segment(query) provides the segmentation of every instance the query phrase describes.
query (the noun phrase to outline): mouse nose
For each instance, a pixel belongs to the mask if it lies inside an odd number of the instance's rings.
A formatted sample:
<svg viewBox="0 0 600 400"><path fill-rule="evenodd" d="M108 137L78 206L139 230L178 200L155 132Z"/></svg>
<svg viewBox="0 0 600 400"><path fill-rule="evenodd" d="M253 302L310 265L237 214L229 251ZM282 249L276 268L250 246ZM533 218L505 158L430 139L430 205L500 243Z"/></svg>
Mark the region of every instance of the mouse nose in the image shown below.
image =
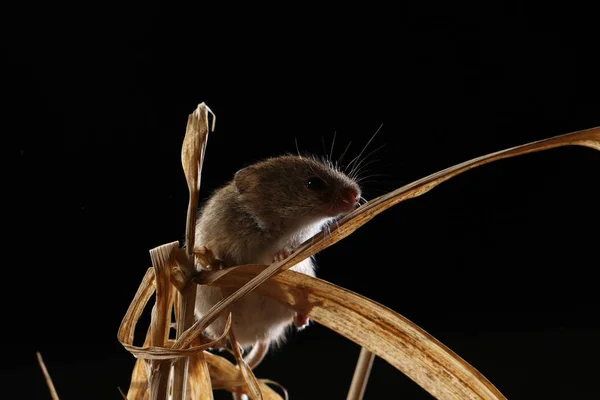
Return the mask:
<svg viewBox="0 0 600 400"><path fill-rule="evenodd" d="M347 188L345 194L345 199L350 203L356 205L360 199L360 192L357 190L353 188Z"/></svg>

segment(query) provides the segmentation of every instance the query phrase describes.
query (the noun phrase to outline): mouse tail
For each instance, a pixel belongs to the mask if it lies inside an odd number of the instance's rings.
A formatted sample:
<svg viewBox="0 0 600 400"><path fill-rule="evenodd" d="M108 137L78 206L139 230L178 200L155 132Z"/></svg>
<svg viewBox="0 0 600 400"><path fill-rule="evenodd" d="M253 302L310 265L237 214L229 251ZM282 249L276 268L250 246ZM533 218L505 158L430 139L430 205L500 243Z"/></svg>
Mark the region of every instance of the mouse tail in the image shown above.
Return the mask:
<svg viewBox="0 0 600 400"><path fill-rule="evenodd" d="M256 368L262 361L268 352L269 346L267 342L257 342L252 348L250 352L244 357L244 360L252 370Z"/></svg>

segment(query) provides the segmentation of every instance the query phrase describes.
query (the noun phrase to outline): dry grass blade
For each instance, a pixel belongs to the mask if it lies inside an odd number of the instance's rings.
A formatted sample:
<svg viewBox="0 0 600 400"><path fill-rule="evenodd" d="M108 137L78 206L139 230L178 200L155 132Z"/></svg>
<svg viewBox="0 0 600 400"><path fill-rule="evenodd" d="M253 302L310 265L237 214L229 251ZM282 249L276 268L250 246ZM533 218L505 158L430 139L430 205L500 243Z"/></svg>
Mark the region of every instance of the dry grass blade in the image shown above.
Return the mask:
<svg viewBox="0 0 600 400"><path fill-rule="evenodd" d="M284 271L258 287L257 292L275 299L288 305L298 312L337 332L382 358L401 371L438 399L476 399L497 400L506 398L493 385L474 368L422 329L399 314L369 299L325 281L292 271ZM234 267L229 274L223 275L213 284L223 287L237 288L252 280L268 267L256 265Z"/></svg>
<svg viewBox="0 0 600 400"><path fill-rule="evenodd" d="M205 359L205 352L199 351L189 357L188 378L186 383L187 387L185 394L185 400L213 400L213 389L209 369Z"/></svg>
<svg viewBox="0 0 600 400"><path fill-rule="evenodd" d="M163 360L189 356L219 344L228 333L231 322L231 317L229 316L226 322L226 328L222 335L215 339L207 342L201 345L179 350L175 350L168 347L158 347L148 346L149 341L145 342L143 347L133 345L134 331L138 321L143 311L155 289L154 284L155 276L153 268L148 269L128 310L122 321L119 331L118 338L122 345L137 358L153 360Z"/></svg>
<svg viewBox="0 0 600 400"><path fill-rule="evenodd" d="M232 303L255 289L261 284L279 272L288 268L343 239L377 215L389 208L405 200L422 195L439 184L461 173L481 165L498 160L567 145L580 145L600 150L600 127L558 136L496 152L467 161L428 176L375 199L367 203L342 219L326 233L322 231L306 241L295 250L290 256L283 260L272 264L252 280L229 296L220 301L206 314L184 333L175 344L176 348L184 348L211 323ZM222 274L229 273L225 269Z"/></svg>
<svg viewBox="0 0 600 400"><path fill-rule="evenodd" d="M212 129L214 132L215 116L205 104L201 103L193 113L188 116L188 121L185 135L182 147L182 164L188 187L190 194L190 200L188 208L186 231L186 248L189 249L190 255L193 248L193 243L195 236L195 219L198 202L202 164L206 147L209 130L208 127L208 114L210 113L213 118Z"/></svg>
<svg viewBox="0 0 600 400"><path fill-rule="evenodd" d="M59 400L59 397L57 393L51 378L47 369L44 362L40 352L36 352L37 358L49 390L51 398L54 400Z"/></svg>
<svg viewBox="0 0 600 400"><path fill-rule="evenodd" d="M151 335L150 340L152 347L163 348L167 342L170 327L172 303L172 291L173 287L170 281L170 273L174 258L175 252L179 246L179 242L173 242L150 250L150 254L156 278L155 282L156 290L156 301L152 310L151 325ZM173 359L155 359L147 361L151 367L148 378L150 393L151 400L162 400L166 399L169 387L169 376Z"/></svg>
<svg viewBox="0 0 600 400"><path fill-rule="evenodd" d="M157 347L163 347L168 340L169 329L170 329L171 304L170 304L172 288L170 280L171 268L174 262L174 255L179 246L179 242L173 242L150 250L150 254L154 270L155 270L156 302L153 308L151 342L152 346Z"/></svg>
<svg viewBox="0 0 600 400"><path fill-rule="evenodd" d="M148 382L146 370L145 360L141 358L137 358L132 374L130 382L130 386L128 390L127 397L125 397L129 400L147 400L149 397L148 386ZM146 337L144 343L144 347L149 346L150 342L150 327L147 332Z"/></svg>
<svg viewBox="0 0 600 400"><path fill-rule="evenodd" d="M127 350L131 351L137 349L133 345L135 327L147 303L155 290L154 282L155 280L154 268L149 268L146 272L134 297L120 325L117 337L119 341ZM141 350L145 348L137 348Z"/></svg>

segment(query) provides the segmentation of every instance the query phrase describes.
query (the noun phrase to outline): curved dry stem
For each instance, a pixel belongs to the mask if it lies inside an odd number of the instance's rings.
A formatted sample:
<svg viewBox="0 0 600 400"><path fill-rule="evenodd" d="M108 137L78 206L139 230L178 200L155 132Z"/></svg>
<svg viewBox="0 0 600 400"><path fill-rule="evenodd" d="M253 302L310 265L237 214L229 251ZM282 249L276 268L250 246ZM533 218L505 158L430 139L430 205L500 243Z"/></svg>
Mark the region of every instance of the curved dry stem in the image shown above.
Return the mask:
<svg viewBox="0 0 600 400"><path fill-rule="evenodd" d="M59 400L59 397L57 393L49 373L44 362L40 352L36 352L37 359L43 374L50 393L50 397L54 400Z"/></svg>

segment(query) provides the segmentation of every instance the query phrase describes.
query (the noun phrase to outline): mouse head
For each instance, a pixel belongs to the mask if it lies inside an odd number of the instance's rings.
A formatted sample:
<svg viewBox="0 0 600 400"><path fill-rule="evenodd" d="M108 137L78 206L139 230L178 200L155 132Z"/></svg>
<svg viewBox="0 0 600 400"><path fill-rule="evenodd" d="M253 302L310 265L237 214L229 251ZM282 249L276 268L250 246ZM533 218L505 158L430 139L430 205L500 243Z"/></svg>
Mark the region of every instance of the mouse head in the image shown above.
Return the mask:
<svg viewBox="0 0 600 400"><path fill-rule="evenodd" d="M323 222L350 213L358 204L362 192L357 183L340 171L325 163L312 158L288 155L262 161L236 172L234 183L240 196L240 203L243 209L265 225L277 224L291 226Z"/></svg>

